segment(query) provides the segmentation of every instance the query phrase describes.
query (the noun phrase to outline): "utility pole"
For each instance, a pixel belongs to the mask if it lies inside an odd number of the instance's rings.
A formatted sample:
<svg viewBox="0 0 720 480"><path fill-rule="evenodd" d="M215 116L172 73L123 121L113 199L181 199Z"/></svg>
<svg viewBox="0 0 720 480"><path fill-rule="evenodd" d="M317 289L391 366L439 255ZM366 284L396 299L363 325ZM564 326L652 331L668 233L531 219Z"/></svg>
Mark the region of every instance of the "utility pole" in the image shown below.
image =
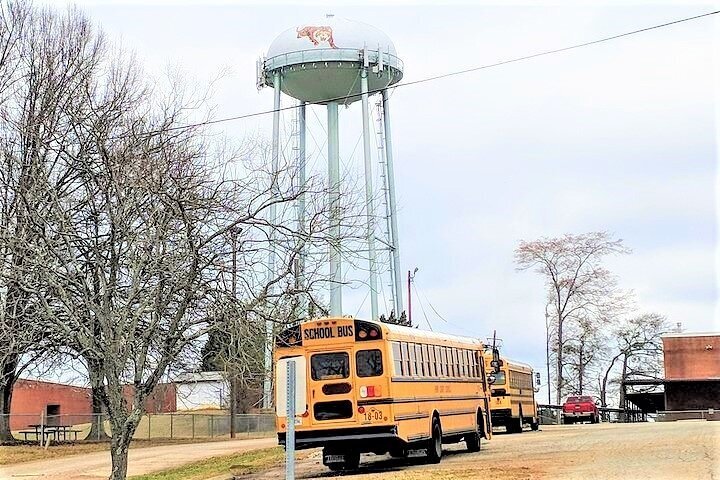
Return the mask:
<svg viewBox="0 0 720 480"><path fill-rule="evenodd" d="M408 271L407 280L408 302L408 321L412 326L412 303L411 284L414 280L414 276L419 270L417 266L412 273L409 269Z"/></svg>
<svg viewBox="0 0 720 480"><path fill-rule="evenodd" d="M237 392L237 380L236 369L234 363L237 359L230 357L229 362L230 402L230 437L235 439L236 435ZM239 228L233 228L230 232L232 243L232 273L231 282L232 296L233 304L236 300L237 270L237 236L241 229ZM237 354L236 347L237 343L236 334L237 320L236 316L237 311L234 309L232 316L232 326L230 334L230 340L232 347L229 352L234 358Z"/></svg>
<svg viewBox="0 0 720 480"><path fill-rule="evenodd" d="M546 304L545 314L546 336L546 357L547 379L548 401L548 405L552 404L551 403L551 396L550 363L550 339L549 320L549 316Z"/></svg>

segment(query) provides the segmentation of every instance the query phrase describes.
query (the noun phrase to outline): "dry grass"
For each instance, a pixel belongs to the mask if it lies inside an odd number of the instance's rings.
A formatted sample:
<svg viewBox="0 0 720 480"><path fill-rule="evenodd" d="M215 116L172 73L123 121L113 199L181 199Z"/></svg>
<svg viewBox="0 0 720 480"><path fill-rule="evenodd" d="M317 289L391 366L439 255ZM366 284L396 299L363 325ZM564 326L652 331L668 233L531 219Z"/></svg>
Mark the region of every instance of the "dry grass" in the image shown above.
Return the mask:
<svg viewBox="0 0 720 480"><path fill-rule="evenodd" d="M91 443L79 442L75 444L67 444L51 445L46 449L35 444L0 445L0 465L5 465L77 455L101 451L109 450L110 446L108 442L93 442ZM141 448L165 445L196 443L205 443L211 441L220 441L225 440L220 438L214 439L200 438L195 440L189 439L171 440L167 439L149 440L133 440L130 448Z"/></svg>
<svg viewBox="0 0 720 480"><path fill-rule="evenodd" d="M284 452L280 447L269 448L228 455L209 458L204 460L150 474L130 477L130 480L203 480L222 475L245 475L265 470L283 462Z"/></svg>

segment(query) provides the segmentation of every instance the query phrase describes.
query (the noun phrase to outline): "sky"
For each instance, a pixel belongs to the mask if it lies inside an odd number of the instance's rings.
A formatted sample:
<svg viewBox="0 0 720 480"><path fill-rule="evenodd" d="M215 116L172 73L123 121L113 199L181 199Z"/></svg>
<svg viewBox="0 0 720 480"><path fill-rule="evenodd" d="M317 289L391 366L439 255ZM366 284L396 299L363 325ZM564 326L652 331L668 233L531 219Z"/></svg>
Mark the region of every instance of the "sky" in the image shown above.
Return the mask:
<svg viewBox="0 0 720 480"><path fill-rule="evenodd" d="M720 15L647 32L610 42L436 81L396 89L391 95L392 121L402 272L418 267L413 311L416 323L446 332L487 338L496 329L508 357L545 367L544 320L545 292L542 277L532 272L518 272L513 262L513 251L521 239L605 230L624 241L633 254L609 259L606 265L619 277L621 287L635 291L638 312L658 312L688 331L720 330L718 303L718 138L720 65ZM213 87L216 118L272 109L272 90L256 91L255 62L280 32L329 13L372 24L390 35L405 66L404 82L593 40L714 10L707 4L607 4L451 5L370 2L360 7L342 3L305 6L299 4L214 2L85 2L79 5L114 40L136 53L150 75L171 66L181 69L189 80L202 84L223 74ZM345 169L362 174L361 148L354 150L360 135L360 105L341 110L341 157ZM266 116L222 124L216 128L237 139L252 132L270 136L271 118ZM312 162L322 166L323 107L314 107L309 114ZM346 288L343 311L361 317L370 314L364 290ZM282 106L293 104L286 96Z"/></svg>

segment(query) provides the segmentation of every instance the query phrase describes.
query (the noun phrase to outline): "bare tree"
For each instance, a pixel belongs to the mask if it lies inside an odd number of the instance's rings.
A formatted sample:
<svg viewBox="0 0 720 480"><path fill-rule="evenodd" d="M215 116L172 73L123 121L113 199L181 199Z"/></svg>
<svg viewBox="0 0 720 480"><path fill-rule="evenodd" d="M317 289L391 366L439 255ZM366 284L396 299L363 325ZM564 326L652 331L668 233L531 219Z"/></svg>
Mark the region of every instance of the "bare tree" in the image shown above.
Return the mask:
<svg viewBox="0 0 720 480"><path fill-rule="evenodd" d="M580 319L590 322L607 322L626 302L627 296L617 288L617 280L602 264L603 258L609 255L629 253L620 240L612 239L607 232L593 232L579 235L567 234L558 238L544 238L534 241L521 241L515 252L515 260L520 270L533 269L544 277L551 305L550 326L553 330L552 336L555 366L556 403L560 403L563 396L568 389L566 378L567 361L565 355L567 347L567 330L570 324Z"/></svg>
<svg viewBox="0 0 720 480"><path fill-rule="evenodd" d="M662 350L661 335L669 331L670 327L665 317L655 313L647 313L630 318L620 324L613 330L611 338L613 347L611 352L607 357L599 384L601 402L603 406L608 406L608 389L611 383L619 384L632 377L643 379L658 379L662 377ZM625 402L624 389L620 388L619 404L622 409ZM614 371L617 377L612 377Z"/></svg>

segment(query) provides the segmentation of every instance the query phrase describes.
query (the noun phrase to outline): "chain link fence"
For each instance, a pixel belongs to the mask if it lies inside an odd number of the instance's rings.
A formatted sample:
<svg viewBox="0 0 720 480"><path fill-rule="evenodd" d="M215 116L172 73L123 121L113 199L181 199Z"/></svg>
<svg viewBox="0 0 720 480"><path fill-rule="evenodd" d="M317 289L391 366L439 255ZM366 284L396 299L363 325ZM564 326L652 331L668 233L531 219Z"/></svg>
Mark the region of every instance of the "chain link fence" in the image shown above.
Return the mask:
<svg viewBox="0 0 720 480"><path fill-rule="evenodd" d="M65 414L48 416L41 414L11 414L2 416L3 424L8 421L13 437L18 441L40 441L41 437L55 442L68 441L105 441L110 434L110 425L106 415L90 414ZM226 413L166 413L162 414L146 414L141 418L133 438L146 440L163 439L230 438L230 429L231 416ZM275 416L271 414L236 414L235 419L235 431L237 437L243 437L272 435L275 431Z"/></svg>

